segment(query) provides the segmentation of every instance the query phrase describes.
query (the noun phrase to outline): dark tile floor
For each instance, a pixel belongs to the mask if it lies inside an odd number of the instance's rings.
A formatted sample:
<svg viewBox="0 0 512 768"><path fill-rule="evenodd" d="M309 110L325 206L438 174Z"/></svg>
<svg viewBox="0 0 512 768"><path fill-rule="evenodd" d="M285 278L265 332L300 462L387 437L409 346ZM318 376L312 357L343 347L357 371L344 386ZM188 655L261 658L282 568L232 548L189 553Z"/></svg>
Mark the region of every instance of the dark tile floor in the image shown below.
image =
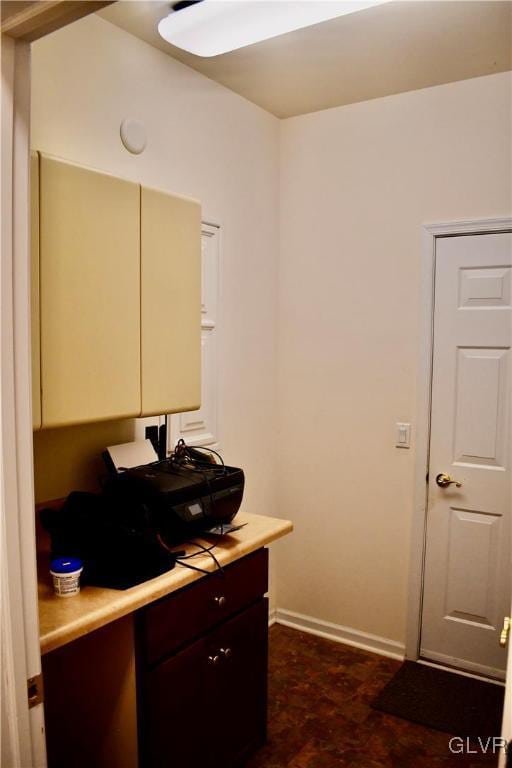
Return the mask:
<svg viewBox="0 0 512 768"><path fill-rule="evenodd" d="M495 757L479 755L453 755L448 750L449 735L373 710L370 705L375 696L400 666L400 662L274 624L270 631L268 744L248 761L246 768L481 768L498 765Z"/></svg>

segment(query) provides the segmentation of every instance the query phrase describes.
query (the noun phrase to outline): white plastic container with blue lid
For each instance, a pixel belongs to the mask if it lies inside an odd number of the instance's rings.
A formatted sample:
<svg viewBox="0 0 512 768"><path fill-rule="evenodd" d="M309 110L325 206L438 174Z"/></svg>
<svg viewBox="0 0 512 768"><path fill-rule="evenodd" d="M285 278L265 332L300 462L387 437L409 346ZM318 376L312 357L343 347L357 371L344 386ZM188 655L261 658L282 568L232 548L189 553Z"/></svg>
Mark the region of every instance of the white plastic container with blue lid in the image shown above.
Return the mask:
<svg viewBox="0 0 512 768"><path fill-rule="evenodd" d="M51 560L50 567L50 572L52 576L55 594L60 597L70 597L80 593L80 575L83 569L83 562L78 558L66 558L62 557Z"/></svg>

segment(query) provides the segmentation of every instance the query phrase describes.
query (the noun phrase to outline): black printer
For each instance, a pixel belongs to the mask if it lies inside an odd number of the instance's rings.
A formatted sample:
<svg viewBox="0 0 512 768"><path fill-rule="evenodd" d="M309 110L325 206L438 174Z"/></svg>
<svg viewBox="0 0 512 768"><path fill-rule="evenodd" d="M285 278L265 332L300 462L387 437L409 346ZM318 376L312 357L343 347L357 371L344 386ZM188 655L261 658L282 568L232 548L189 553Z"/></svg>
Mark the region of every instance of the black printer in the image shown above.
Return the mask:
<svg viewBox="0 0 512 768"><path fill-rule="evenodd" d="M180 544L202 533L227 533L235 527L230 525L241 504L244 487L244 472L239 468L202 461L177 461L172 458L141 466L127 469L110 478L104 490L105 495L113 498L124 506L144 505L155 527L169 547Z"/></svg>

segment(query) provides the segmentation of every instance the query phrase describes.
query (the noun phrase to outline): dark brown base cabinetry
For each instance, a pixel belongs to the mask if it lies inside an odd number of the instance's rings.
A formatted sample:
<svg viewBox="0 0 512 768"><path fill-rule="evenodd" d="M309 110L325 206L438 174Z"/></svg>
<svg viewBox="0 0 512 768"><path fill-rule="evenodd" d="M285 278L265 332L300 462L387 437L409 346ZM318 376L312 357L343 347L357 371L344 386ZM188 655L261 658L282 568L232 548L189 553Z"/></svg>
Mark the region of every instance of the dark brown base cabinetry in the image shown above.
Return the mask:
<svg viewBox="0 0 512 768"><path fill-rule="evenodd" d="M149 606L138 613L136 622L139 753L141 768L233 768L242 764L244 757L264 742L266 734L266 710L268 606L264 597L268 583L268 552L261 549L226 567L224 572L205 577L186 588Z"/></svg>
<svg viewBox="0 0 512 768"><path fill-rule="evenodd" d="M138 768L137 739L136 674L133 615L128 615L43 655L42 662L44 681L44 705L48 768ZM64 601L61 610L66 610L67 599L57 597L57 601Z"/></svg>

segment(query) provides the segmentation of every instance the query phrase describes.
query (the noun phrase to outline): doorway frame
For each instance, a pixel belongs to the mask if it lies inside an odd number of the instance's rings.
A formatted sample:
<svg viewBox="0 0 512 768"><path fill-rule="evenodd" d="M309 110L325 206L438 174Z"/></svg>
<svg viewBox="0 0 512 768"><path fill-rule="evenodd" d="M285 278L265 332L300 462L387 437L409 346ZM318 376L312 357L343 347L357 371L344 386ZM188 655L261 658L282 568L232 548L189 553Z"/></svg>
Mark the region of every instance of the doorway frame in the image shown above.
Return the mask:
<svg viewBox="0 0 512 768"><path fill-rule="evenodd" d="M414 496L412 518L405 654L406 659L417 660L420 656L421 624L425 557L428 492L427 475L429 467L430 445L431 389L432 385L434 334L434 302L436 251L437 239L442 237L496 233L512 231L512 217L427 224L422 226L422 241L420 285L419 351L417 367L416 449L414 475Z"/></svg>
<svg viewBox="0 0 512 768"><path fill-rule="evenodd" d="M0 589L0 687L2 716L1 755L11 768L45 768L47 763L44 723L43 701L29 702L28 682L35 677L40 694L41 660L38 619L32 440L30 326L30 193L29 182L30 152L30 108L31 42L109 4L112 0L90 1L53 0L26 4L4 22L1 29L1 113L2 133L0 166L2 227L0 243Z"/></svg>

